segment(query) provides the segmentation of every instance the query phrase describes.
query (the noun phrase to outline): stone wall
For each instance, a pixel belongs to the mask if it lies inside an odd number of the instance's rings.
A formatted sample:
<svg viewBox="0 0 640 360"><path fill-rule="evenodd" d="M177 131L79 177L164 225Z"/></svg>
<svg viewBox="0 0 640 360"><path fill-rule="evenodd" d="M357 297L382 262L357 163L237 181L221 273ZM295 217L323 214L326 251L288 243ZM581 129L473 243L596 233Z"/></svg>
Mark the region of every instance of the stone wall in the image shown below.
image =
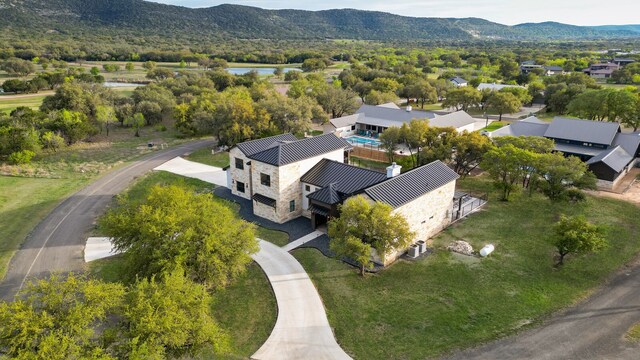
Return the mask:
<svg viewBox="0 0 640 360"><path fill-rule="evenodd" d="M414 242L421 240L425 241L436 235L450 224L451 220L451 214L456 181L452 181L398 208L394 209L393 213L403 215L407 221L411 229L416 234ZM404 253L406 249L394 253L386 254L384 261L385 266L392 262Z"/></svg>
<svg viewBox="0 0 640 360"><path fill-rule="evenodd" d="M229 153L230 161L230 165L229 170L231 178L231 190L233 194L250 200L253 193L251 186L251 166L246 163L250 161L239 148L236 147L231 149ZM237 191L236 183L239 181L245 183L245 192L243 193ZM235 163L236 158L242 159L244 164L244 169L242 170L236 168Z"/></svg>

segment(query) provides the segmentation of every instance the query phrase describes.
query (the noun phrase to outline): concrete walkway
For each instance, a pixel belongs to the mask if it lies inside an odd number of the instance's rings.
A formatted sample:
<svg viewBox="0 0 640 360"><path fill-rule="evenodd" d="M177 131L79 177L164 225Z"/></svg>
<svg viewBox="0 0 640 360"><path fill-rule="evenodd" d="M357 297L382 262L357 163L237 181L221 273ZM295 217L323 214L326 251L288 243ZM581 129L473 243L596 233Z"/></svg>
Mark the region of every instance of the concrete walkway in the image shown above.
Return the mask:
<svg viewBox="0 0 640 360"><path fill-rule="evenodd" d="M88 262L105 258L115 255L119 253L113 247L110 237L89 237L87 240L84 252L84 261Z"/></svg>
<svg viewBox="0 0 640 360"><path fill-rule="evenodd" d="M309 234L291 242L286 245L282 247L283 250L288 252L305 244L306 243L311 241L321 236L325 235L324 233L316 230Z"/></svg>
<svg viewBox="0 0 640 360"><path fill-rule="evenodd" d="M260 265L271 283L278 305L278 317L274 328L268 339L252 357L254 359L276 359L280 360L293 359L351 359L337 344L327 319L324 307L317 291L304 269L296 259L285 250L269 242L260 240L260 251L252 257Z"/></svg>
<svg viewBox="0 0 640 360"><path fill-rule="evenodd" d="M223 187L227 187L227 182L226 171L224 171L220 168L196 162L186 160L180 157L177 157L153 169L155 170L161 170L187 177L194 178Z"/></svg>

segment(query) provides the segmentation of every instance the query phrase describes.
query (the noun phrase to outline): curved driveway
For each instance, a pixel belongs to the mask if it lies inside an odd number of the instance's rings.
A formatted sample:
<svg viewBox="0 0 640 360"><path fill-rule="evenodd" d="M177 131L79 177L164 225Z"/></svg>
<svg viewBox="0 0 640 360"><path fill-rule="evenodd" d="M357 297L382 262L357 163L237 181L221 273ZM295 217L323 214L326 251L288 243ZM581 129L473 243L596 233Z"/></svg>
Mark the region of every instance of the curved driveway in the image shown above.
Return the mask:
<svg viewBox="0 0 640 360"><path fill-rule="evenodd" d="M272 286L278 305L278 314L276 322L271 334L267 340L251 358L264 360L309 359L320 360L327 359L351 359L337 344L327 319L324 307L319 294L302 266L293 256L283 249L269 242L260 240L260 251L252 257L258 263L266 274Z"/></svg>
<svg viewBox="0 0 640 360"><path fill-rule="evenodd" d="M12 300L17 291L21 289L29 277L41 277L55 271L82 271L84 262L82 255L86 237L96 219L107 207L114 196L122 191L137 177L171 159L202 147L215 145L214 140L199 140L147 155L122 168L109 172L62 202L42 221L37 225L11 260L6 276L0 286L0 299Z"/></svg>
<svg viewBox="0 0 640 360"><path fill-rule="evenodd" d="M525 331L521 334L458 353L449 358L458 360L469 359L541 359L545 360L560 359L640 359L640 346L624 340L625 333L634 324L640 321L640 261L624 269L586 301L553 318L538 328Z"/></svg>

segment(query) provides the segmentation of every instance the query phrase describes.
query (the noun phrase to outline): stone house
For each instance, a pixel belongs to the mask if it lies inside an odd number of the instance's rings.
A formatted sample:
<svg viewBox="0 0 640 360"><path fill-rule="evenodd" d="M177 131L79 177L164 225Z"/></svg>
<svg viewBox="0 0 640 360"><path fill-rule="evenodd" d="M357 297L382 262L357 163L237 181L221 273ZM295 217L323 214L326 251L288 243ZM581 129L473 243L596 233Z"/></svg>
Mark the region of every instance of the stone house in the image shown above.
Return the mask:
<svg viewBox="0 0 640 360"><path fill-rule="evenodd" d="M283 223L302 216L310 218L312 228L324 228L331 218L339 216L338 206L351 196L362 195L371 201L379 201L392 205L394 213L402 214L407 220L411 229L416 235L415 241L429 239L451 223L455 185L458 175L439 160L401 174L401 167L394 163L383 173L354 166L347 164L351 146L343 139L330 132L320 136L298 140L288 134L240 143L230 150L229 184L233 194L253 201L253 214L278 223ZM403 249L396 252L378 257L377 261L385 266L404 253Z"/></svg>

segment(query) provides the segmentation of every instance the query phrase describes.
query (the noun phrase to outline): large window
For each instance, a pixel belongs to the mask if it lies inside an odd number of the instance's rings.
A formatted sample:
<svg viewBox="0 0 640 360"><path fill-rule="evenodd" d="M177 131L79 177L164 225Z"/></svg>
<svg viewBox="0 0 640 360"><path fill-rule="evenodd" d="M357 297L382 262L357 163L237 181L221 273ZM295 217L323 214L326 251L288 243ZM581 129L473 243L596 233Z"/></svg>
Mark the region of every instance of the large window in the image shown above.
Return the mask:
<svg viewBox="0 0 640 360"><path fill-rule="evenodd" d="M245 191L245 184L242 182L236 182L236 188L238 192L244 193Z"/></svg>
<svg viewBox="0 0 640 360"><path fill-rule="evenodd" d="M306 192L310 192L311 190L309 185L305 185L305 190Z"/></svg>
<svg viewBox="0 0 640 360"><path fill-rule="evenodd" d="M235 158L235 165L236 169L244 170L244 164L243 159L237 158Z"/></svg>
<svg viewBox="0 0 640 360"><path fill-rule="evenodd" d="M289 204L290 212L296 211L295 210L295 200L291 200Z"/></svg>
<svg viewBox="0 0 640 360"><path fill-rule="evenodd" d="M262 185L270 187L270 175L262 173L260 175L260 181Z"/></svg>

